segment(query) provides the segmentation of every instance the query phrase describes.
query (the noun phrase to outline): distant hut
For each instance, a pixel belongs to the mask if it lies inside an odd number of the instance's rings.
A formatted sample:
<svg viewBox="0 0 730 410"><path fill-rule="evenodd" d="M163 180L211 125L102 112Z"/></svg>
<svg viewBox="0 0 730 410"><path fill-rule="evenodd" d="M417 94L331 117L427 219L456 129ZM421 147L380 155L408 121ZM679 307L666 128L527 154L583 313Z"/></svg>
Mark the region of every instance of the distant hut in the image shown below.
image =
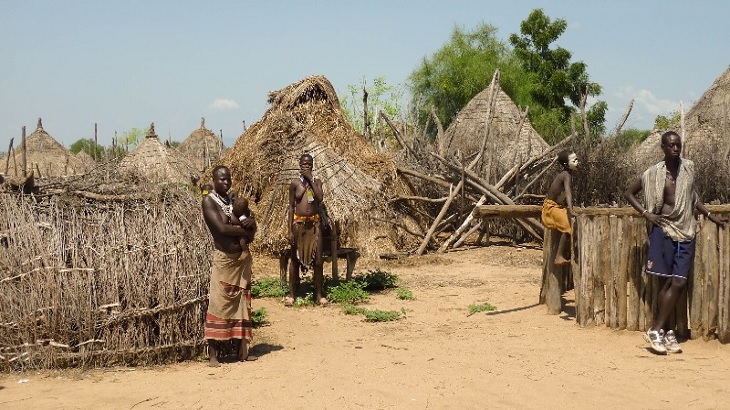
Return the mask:
<svg viewBox="0 0 730 410"><path fill-rule="evenodd" d="M487 142L487 148L481 162L483 170L491 162L492 177L498 178L503 175L518 163L523 163L534 156L542 153L550 147L533 127L526 117L522 122L522 112L506 93L502 90L497 80L495 87L497 94L495 106L489 126L490 130ZM452 156L457 150L466 158L470 158L479 153L485 132L491 85L471 99L460 112L444 133L447 151Z"/></svg>
<svg viewBox="0 0 730 410"><path fill-rule="evenodd" d="M201 118L200 128L195 130L182 142L178 148L178 152L182 154L198 171L202 172L218 161L221 157L222 153L225 149L222 139L212 131L205 127L205 118Z"/></svg>
<svg viewBox="0 0 730 410"><path fill-rule="evenodd" d="M662 131L654 128L646 139L634 147L634 154L637 170L638 173L650 166L657 163L663 159L663 154L660 148Z"/></svg>
<svg viewBox="0 0 730 410"><path fill-rule="evenodd" d="M352 127L345 117L334 89L324 76L312 76L269 94L270 107L261 119L246 130L223 156L220 162L231 169L234 189L251 198L251 208L256 214L259 228L254 245L276 254L287 248L288 183L299 174L298 158L307 151L315 158L314 175L323 181L325 194L324 201L330 218L341 226L340 242L342 246L358 247L365 254L396 250L403 240L387 225L377 219L395 220L387 201L388 197L406 188L396 180L396 166L388 156L378 152ZM408 224L408 216L402 215L398 220ZM210 181L210 169L203 178Z"/></svg>
<svg viewBox="0 0 730 410"><path fill-rule="evenodd" d="M81 161L72 154L43 129L41 117L39 117L36 130L26 138L26 172L33 170L36 178L42 178L57 177L83 174L85 169ZM14 176L23 176L23 152L22 141L16 141L13 158L10 158L7 175ZM3 168L7 165L3 162Z"/></svg>
<svg viewBox="0 0 730 410"><path fill-rule="evenodd" d="M98 164L86 151L82 150L75 155L82 165L84 169L84 172L88 172L97 166Z"/></svg>
<svg viewBox="0 0 730 410"><path fill-rule="evenodd" d="M173 149L161 143L154 129L154 123L152 123L150 129L145 138L132 152L123 158L119 165L120 174L135 181L157 184L171 183L182 184L195 184L199 178L199 173L189 162Z"/></svg>

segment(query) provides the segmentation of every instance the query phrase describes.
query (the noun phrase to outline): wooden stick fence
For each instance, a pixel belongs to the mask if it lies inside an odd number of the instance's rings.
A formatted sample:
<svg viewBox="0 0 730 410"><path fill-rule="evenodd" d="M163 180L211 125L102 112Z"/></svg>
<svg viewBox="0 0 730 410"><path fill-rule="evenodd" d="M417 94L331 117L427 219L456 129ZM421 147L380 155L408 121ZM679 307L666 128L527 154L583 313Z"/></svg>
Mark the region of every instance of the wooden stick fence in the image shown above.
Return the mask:
<svg viewBox="0 0 730 410"><path fill-rule="evenodd" d="M616 329L639 330L643 331L649 328L658 310L656 297L658 280L644 271L648 238L646 220L631 207L618 208L574 208L578 216L574 223L573 256L570 268L556 267L553 263L558 234L545 235L543 277L540 302L547 305L549 313L556 314L562 310L561 295L572 286L567 279L571 273L575 291L576 321L581 326L602 325ZM699 215L696 250L689 286L681 297L672 320L680 336L706 339L717 338L724 343L730 342L730 229L720 229L713 223ZM503 217L540 217L541 206L502 206L488 205L475 208L474 216L478 218ZM730 205L705 205L711 212L726 217L730 214Z"/></svg>

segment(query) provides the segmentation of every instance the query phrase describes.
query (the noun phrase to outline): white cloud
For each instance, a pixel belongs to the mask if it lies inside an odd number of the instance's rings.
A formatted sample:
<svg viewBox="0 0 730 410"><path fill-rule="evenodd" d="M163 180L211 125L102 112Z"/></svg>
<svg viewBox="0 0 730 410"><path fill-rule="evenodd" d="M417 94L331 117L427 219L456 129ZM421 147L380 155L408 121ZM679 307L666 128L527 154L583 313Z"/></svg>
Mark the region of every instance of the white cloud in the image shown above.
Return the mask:
<svg viewBox="0 0 730 410"><path fill-rule="evenodd" d="M680 106L680 101L658 98L652 91L645 89L636 89L631 86L623 86L616 94L616 96L627 100L633 98L634 100L634 108L640 110L653 116L660 115L668 115L673 111L679 110Z"/></svg>
<svg viewBox="0 0 730 410"><path fill-rule="evenodd" d="M239 104L235 101L230 99L220 98L214 101L210 104L208 108L213 110L220 111L234 110L239 108Z"/></svg>

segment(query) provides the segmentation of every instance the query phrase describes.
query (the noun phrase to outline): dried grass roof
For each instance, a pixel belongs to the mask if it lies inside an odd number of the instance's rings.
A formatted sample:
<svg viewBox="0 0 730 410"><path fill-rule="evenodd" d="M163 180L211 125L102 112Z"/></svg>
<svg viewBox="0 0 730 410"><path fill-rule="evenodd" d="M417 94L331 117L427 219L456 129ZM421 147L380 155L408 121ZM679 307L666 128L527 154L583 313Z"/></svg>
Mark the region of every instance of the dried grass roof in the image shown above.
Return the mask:
<svg viewBox="0 0 730 410"><path fill-rule="evenodd" d="M202 172L220 159L225 148L221 138L212 131L205 127L205 119L202 117L200 127L192 132L180 145L177 149L198 171Z"/></svg>
<svg viewBox="0 0 730 410"><path fill-rule="evenodd" d="M491 154L485 154L482 161L487 161L491 155L494 162L493 166L498 174L502 175L518 163L523 163L530 158L547 150L549 146L532 126L528 119L523 120L522 127L518 130L522 115L521 111L497 83L496 87L497 93L495 108L490 124L490 131L487 148ZM485 132L486 121L490 96L490 85L466 104L445 132L445 139L450 142L448 149L449 154L453 154L458 150L467 158L479 152Z"/></svg>
<svg viewBox="0 0 730 410"><path fill-rule="evenodd" d="M331 83L324 76L313 76L269 94L270 107L261 119L246 130L223 156L220 162L231 169L234 190L238 190L253 199L251 208L257 215L259 230L255 244L276 253L286 248L288 188L290 180L298 175L298 158L306 151L314 157L314 175L323 180L326 205L331 218L344 224L343 231L360 224L359 233L345 232L343 236L351 235L355 245L375 251L378 246L374 238L388 235L371 226L366 229L369 214L385 212L386 197L397 188L395 163L387 156L378 152L357 133L346 119ZM209 182L211 177L209 169L201 182Z"/></svg>
<svg viewBox="0 0 730 410"><path fill-rule="evenodd" d="M171 183L187 185L196 183L200 175L189 162L173 149L160 142L154 131L153 123L149 132L143 141L129 154L124 157L119 164L119 170L121 174L132 179L155 184Z"/></svg>
<svg viewBox="0 0 730 410"><path fill-rule="evenodd" d="M684 155L691 159L705 152L719 152L727 157L730 140L730 66L714 82L685 116ZM654 130L647 139L637 146L634 152L635 157L640 167L645 167L663 160L663 154L660 148L660 140L662 132ZM673 130L679 133L682 131L678 128Z"/></svg>
<svg viewBox="0 0 730 410"><path fill-rule="evenodd" d="M27 171L34 170L36 177L45 178L84 174L85 168L81 161L72 154L43 129L41 117L39 117L36 130L26 138L26 157ZM20 176L24 173L22 169L23 163L22 142L14 147L14 157L10 159L7 175L14 176ZM3 171L5 165L3 162Z"/></svg>
<svg viewBox="0 0 730 410"><path fill-rule="evenodd" d="M96 167L98 164L87 152L82 150L75 154L76 158L80 161L84 168L84 172L87 172Z"/></svg>
<svg viewBox="0 0 730 410"><path fill-rule="evenodd" d="M688 157L692 157L694 151L700 152L708 150L713 151L718 148L725 149L730 141L730 67L728 67L714 82L685 116L685 151ZM727 156L727 152L723 153Z"/></svg>

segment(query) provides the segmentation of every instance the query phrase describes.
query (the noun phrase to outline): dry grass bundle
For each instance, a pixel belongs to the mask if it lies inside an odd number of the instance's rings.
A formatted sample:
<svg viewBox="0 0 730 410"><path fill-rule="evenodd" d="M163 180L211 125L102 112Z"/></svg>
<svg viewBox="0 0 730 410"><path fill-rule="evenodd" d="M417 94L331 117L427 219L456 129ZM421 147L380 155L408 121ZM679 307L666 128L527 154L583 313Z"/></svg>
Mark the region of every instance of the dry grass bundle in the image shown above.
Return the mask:
<svg viewBox="0 0 730 410"><path fill-rule="evenodd" d="M202 172L220 159L225 149L222 139L213 132L205 127L205 119L202 117L200 127L192 132L180 145L177 149L199 172Z"/></svg>
<svg viewBox="0 0 730 410"><path fill-rule="evenodd" d="M75 155L80 162L83 167L83 172L85 173L90 171L99 165L89 154L82 150Z"/></svg>
<svg viewBox="0 0 730 410"><path fill-rule="evenodd" d="M43 129L42 121L39 117L37 127L33 133L26 138L26 156L27 172L34 171L37 178L47 178L81 174L85 171L85 167L81 161L67 150L49 134ZM22 143L16 143L14 154L10 159L6 175L19 177L23 175L23 162ZM4 171L6 163L2 163Z"/></svg>
<svg viewBox="0 0 730 410"><path fill-rule="evenodd" d="M730 67L727 68L715 81L685 116L685 139L684 148L686 157L700 159L699 155L695 155L695 151L704 153L711 152L709 148L719 147L721 151L716 151L714 155L722 155L727 158L730 147Z"/></svg>
<svg viewBox="0 0 730 410"><path fill-rule="evenodd" d="M323 180L327 210L331 218L339 222L342 230L341 241L342 246L358 247L367 255L391 250L402 245L402 238L395 235L389 225L384 225L376 219L394 220L395 209L387 206L387 199L397 191L408 189L396 180L395 165L389 157L378 152L354 130L343 114L338 99L330 82L324 76L312 76L269 95L270 108L261 119L245 131L219 161L231 169L234 189L253 199L251 207L258 217L259 231L253 248L278 254L286 248L288 192L289 181L298 175L298 158L305 152L312 154L315 160L314 175ZM210 181L210 169L204 176L202 182Z"/></svg>
<svg viewBox="0 0 730 410"><path fill-rule="evenodd" d="M117 200L91 201L87 198L68 194L46 197L40 202L35 197L0 194L0 235L3 251L0 255L0 370L80 366L165 363L194 356L201 351L212 245L199 211L198 202L189 192L171 187L159 191L155 197L144 200Z"/></svg>
<svg viewBox="0 0 730 410"><path fill-rule="evenodd" d="M129 177L154 184L165 183L175 183L185 185L195 184L200 177L199 172L184 158L172 148L161 143L154 131L153 123L144 141L137 146L134 151L124 157L119 164L119 171Z"/></svg>

